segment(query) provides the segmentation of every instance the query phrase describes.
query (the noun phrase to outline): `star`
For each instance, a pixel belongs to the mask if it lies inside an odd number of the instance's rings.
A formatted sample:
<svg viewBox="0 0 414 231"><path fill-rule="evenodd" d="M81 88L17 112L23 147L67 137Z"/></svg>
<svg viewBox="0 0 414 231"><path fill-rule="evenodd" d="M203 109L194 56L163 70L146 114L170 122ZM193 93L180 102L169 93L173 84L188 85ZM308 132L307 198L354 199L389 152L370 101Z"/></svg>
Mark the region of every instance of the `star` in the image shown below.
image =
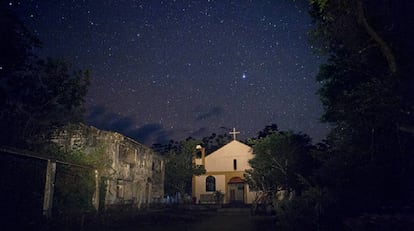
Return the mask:
<svg viewBox="0 0 414 231"><path fill-rule="evenodd" d="M322 112L322 106L316 94L319 84L314 80L319 66L323 59L314 55L303 39L307 35L311 21L310 16L304 13L292 14L283 13L307 9L308 5L299 1L196 1L185 4L175 1L150 1L137 5L137 1L125 0L121 5L112 0L103 5L98 1L83 1L59 0L44 4L33 2L21 5L17 10L21 18L26 20L42 41L44 56L61 57L74 62L72 66L83 69L90 69L92 81L86 101L86 123L104 130L117 131L147 145L173 140L182 140L190 136L202 138L213 133L219 134L223 132L220 127L237 127L241 132L241 139L252 138L267 125L276 123L280 129L291 129L307 133L318 142L328 130L324 124L320 124L318 120ZM303 105L303 99L306 99L307 111L295 105ZM27 17L27 12L32 12L33 18ZM8 4L14 9L16 4Z"/></svg>

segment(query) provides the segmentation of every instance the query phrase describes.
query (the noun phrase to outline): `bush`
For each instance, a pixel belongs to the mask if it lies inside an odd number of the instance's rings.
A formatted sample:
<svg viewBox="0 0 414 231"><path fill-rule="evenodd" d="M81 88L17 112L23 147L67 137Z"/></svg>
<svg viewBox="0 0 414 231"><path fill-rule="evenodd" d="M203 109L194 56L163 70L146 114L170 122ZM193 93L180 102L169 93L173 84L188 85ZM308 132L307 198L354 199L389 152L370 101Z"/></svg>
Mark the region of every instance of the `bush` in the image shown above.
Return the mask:
<svg viewBox="0 0 414 231"><path fill-rule="evenodd" d="M340 222L335 218L335 214L329 213L333 200L331 198L327 190L316 187L310 187L299 196L296 196L290 199L286 198L275 203L277 226L280 230L292 231L309 230L307 231L320 230L338 230Z"/></svg>

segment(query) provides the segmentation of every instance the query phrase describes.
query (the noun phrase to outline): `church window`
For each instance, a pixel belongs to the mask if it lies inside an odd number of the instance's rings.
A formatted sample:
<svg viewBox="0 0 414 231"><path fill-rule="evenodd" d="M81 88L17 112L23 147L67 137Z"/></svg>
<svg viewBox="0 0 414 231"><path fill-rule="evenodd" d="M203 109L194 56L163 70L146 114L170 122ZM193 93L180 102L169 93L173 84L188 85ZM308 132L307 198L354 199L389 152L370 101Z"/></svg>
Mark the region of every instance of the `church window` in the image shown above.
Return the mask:
<svg viewBox="0 0 414 231"><path fill-rule="evenodd" d="M235 158L233 161L233 166L234 170L237 170L237 161Z"/></svg>
<svg viewBox="0 0 414 231"><path fill-rule="evenodd" d="M209 192L216 191L216 182L215 177L211 176L208 176L206 179L206 192Z"/></svg>

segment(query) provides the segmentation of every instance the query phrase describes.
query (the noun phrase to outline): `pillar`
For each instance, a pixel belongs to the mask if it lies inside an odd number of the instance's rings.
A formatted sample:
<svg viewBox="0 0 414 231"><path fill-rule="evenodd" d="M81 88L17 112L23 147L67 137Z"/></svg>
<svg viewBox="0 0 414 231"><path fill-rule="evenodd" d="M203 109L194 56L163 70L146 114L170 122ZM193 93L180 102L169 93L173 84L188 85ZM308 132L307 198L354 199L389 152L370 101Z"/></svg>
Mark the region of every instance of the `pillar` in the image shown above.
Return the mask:
<svg viewBox="0 0 414 231"><path fill-rule="evenodd" d="M43 210L43 215L47 217L47 218L51 218L52 214L53 202L54 186L56 171L56 162L49 160L48 160L46 172L46 176L44 193Z"/></svg>

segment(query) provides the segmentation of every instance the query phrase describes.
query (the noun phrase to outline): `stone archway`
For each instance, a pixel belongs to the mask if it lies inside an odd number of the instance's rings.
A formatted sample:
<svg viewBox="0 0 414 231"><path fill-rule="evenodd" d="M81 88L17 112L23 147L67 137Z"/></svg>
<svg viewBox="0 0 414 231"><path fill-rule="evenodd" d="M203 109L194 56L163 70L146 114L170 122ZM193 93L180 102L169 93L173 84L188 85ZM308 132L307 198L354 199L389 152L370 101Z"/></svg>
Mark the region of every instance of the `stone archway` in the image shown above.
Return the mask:
<svg viewBox="0 0 414 231"><path fill-rule="evenodd" d="M239 177L234 177L230 179L228 183L228 191L229 195L228 196L230 205L231 204L243 204L245 203L244 199L245 191L245 182Z"/></svg>

